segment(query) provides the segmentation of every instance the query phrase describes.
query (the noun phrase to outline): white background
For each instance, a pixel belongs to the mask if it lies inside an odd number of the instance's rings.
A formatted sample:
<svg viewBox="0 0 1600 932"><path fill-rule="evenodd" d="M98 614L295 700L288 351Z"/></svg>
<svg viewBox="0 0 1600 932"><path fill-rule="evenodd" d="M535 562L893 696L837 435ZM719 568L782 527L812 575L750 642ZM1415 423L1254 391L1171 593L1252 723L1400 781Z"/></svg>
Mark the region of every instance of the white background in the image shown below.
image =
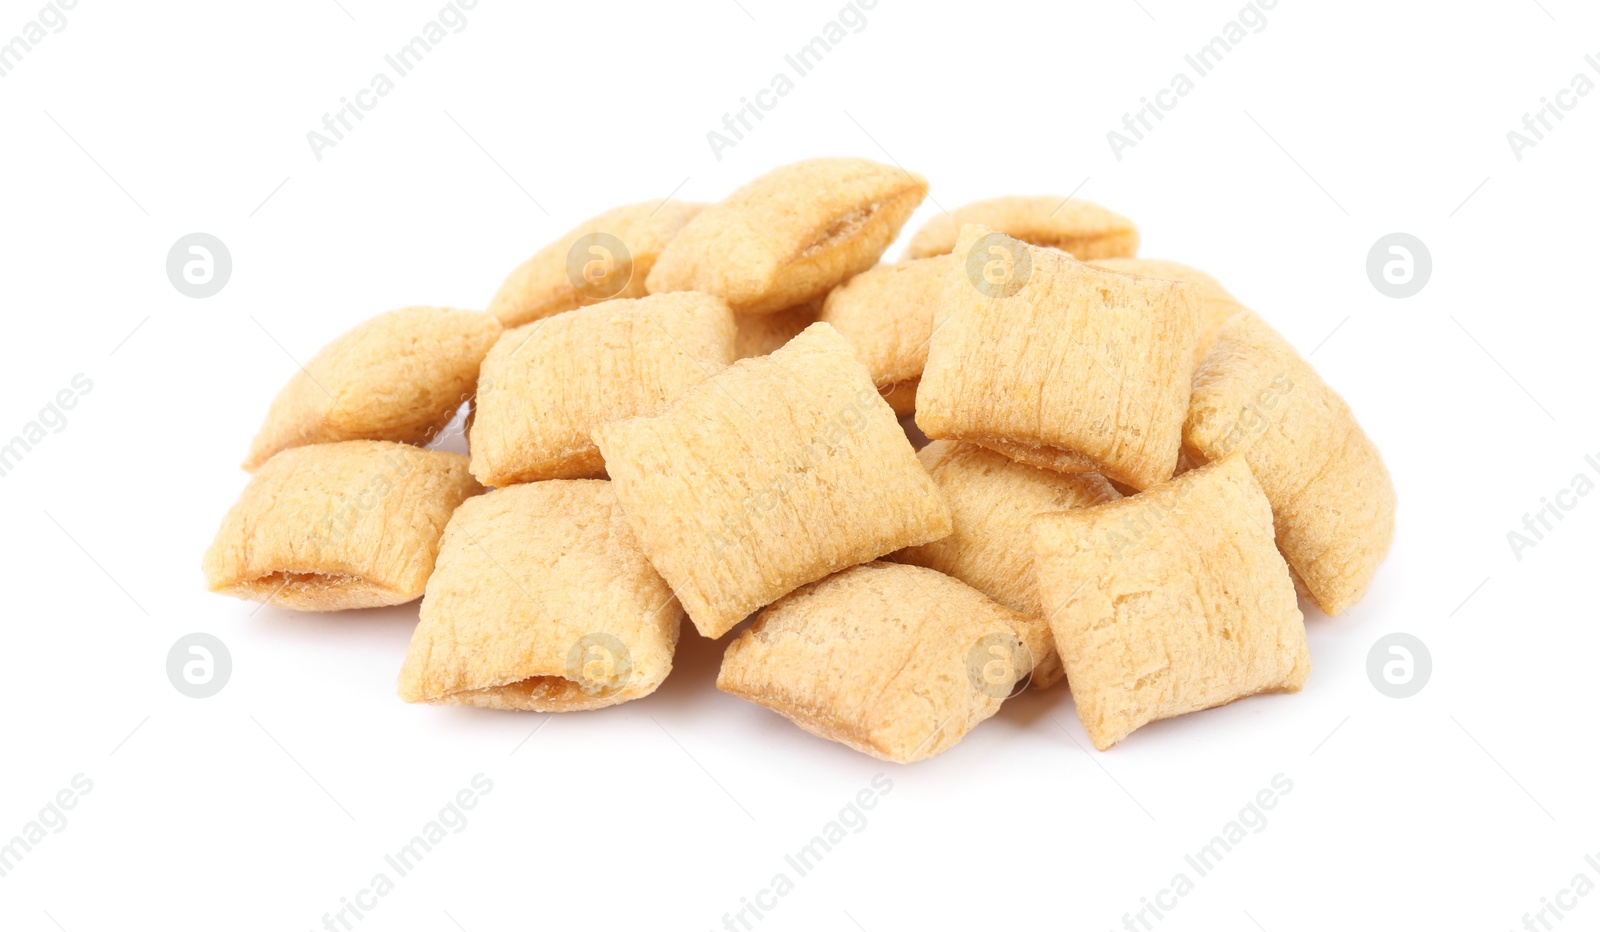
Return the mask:
<svg viewBox="0 0 1600 932"><path fill-rule="evenodd" d="M1600 52L1600 14L1575 0L1320 4L1285 0L1142 142L1115 159L1105 135L1238 13L1238 2L941 5L885 0L741 142L716 159L705 136L839 12L836 2L538 3L486 0L338 146L314 158L305 136L438 13L438 2L82 3L0 83L4 328L0 439L11 437L80 372L94 388L0 484L6 607L0 663L0 842L21 828L79 772L95 787L0 884L0 928L12 929L316 929L479 772L494 782L463 832L451 836L355 926L364 931L557 927L712 929L762 889L879 772L893 791L756 929L1118 928L1278 773L1294 783L1268 820L1154 927L1161 929L1510 929L1571 883L1600 844L1594 781L1595 566L1600 496L1586 498L1519 561L1506 537L1599 454L1592 275L1600 93L1586 98L1519 162L1505 136ZM812 155L860 155L925 173L933 189L906 232L945 208L1003 193L1077 193L1136 219L1146 254L1205 268L1281 330L1347 398L1385 455L1401 495L1397 540L1367 599L1335 620L1306 610L1315 671L1302 694L1254 699L1145 728L1107 754L1090 750L1065 689L1022 697L935 760L898 768L827 743L712 687L721 648L685 627L674 673L654 697L603 712L549 717L406 706L393 693L416 608L315 616L236 602L204 592L199 557L247 477L237 466L275 390L326 341L372 313L416 302L482 307L511 266L582 219L621 203L668 196L711 202L773 166ZM215 632L232 649L233 680L210 700L180 696L164 673L168 647L191 631ZM1386 699L1367 681L1367 651L1389 631L1411 631L1432 649L1433 679L1414 699ZM233 253L233 279L209 300L181 297L164 274L168 247L194 230L218 235ZM1397 229L1419 236L1433 253L1432 281L1406 301L1379 296L1364 272L1369 246ZM0 42L37 15L39 0L4 0ZM1595 928L1600 895L1591 894L1555 928Z"/></svg>

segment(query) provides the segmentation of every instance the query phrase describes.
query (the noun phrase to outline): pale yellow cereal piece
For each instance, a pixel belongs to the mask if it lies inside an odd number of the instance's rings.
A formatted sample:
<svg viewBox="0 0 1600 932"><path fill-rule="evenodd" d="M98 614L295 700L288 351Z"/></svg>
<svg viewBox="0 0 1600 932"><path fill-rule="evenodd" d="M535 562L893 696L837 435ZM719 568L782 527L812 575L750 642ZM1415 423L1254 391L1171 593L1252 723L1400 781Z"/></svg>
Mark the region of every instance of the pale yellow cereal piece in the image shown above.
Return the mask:
<svg viewBox="0 0 1600 932"><path fill-rule="evenodd" d="M685 224L705 207L702 203L671 201L647 201L619 207L584 221L510 272L488 307L508 329L569 310L612 298L636 298L646 295L645 281L663 249Z"/></svg>
<svg viewBox="0 0 1600 932"><path fill-rule="evenodd" d="M822 305L822 299L814 299L798 306L771 314L743 314L735 316L737 331L735 343L735 360L770 354L818 320Z"/></svg>
<svg viewBox="0 0 1600 932"><path fill-rule="evenodd" d="M301 445L363 439L425 444L442 430L473 393L480 363L501 332L500 324L488 313L418 306L382 313L338 337L313 356L279 392L253 442L243 468L252 471L281 450Z"/></svg>
<svg viewBox="0 0 1600 932"><path fill-rule="evenodd" d="M911 763L947 750L1000 707L1041 651L1040 627L953 578L922 567L875 562L854 567L797 590L764 610L754 625L729 644L716 682L719 689L776 711L811 733L889 762Z"/></svg>
<svg viewBox="0 0 1600 932"><path fill-rule="evenodd" d="M850 343L898 414L914 411L916 387L926 361L937 308L950 278L953 260L946 255L873 268L858 274L829 294L819 318L835 327ZM909 402L903 405L893 403L897 395Z"/></svg>
<svg viewBox="0 0 1600 932"><path fill-rule="evenodd" d="M904 547L944 537L952 529L948 512L894 416L844 339L827 324L817 323L768 356L743 360L692 388L659 416L630 418L599 426L594 434L623 507L646 555L678 595L701 635L718 638L754 610L806 583Z"/></svg>
<svg viewBox="0 0 1600 932"><path fill-rule="evenodd" d="M1214 461L1237 451L1248 461L1272 506L1280 548L1324 612L1339 614L1363 597L1393 538L1396 492L1379 452L1360 427L1346 403L1285 340L1255 314L1241 314L1222 326L1215 344L1196 374L1184 438L1186 452L1197 462Z"/></svg>
<svg viewBox="0 0 1600 932"><path fill-rule="evenodd" d="M1083 726L1098 749L1107 749L1146 723L1220 705L1261 692L1299 691L1311 669L1304 627L1287 565L1274 546L1271 507L1242 457L1231 457L1135 495L1097 506L1038 516L1031 522L1039 591Z"/></svg>
<svg viewBox="0 0 1600 932"><path fill-rule="evenodd" d="M483 491L468 473L466 457L399 443L358 440L296 447L276 454L256 471L223 522L202 563L208 586L214 592L304 611L331 611L401 604L420 597L434 565L440 536L452 512L466 499Z"/></svg>
<svg viewBox="0 0 1600 932"><path fill-rule="evenodd" d="M1083 264L1058 250L1034 246L978 226L965 226L938 313L917 399L917 424L927 436L976 442L1029 464L1065 472L1097 472L1135 488L1146 488L1173 476L1178 457L1201 303L1195 286L1120 274Z"/></svg>
<svg viewBox="0 0 1600 932"><path fill-rule="evenodd" d="M738 314L772 313L824 296L833 286L874 265L928 191L925 179L904 170L854 158L821 158L794 163L768 172L693 218L661 254L647 281L650 292L696 290L723 296Z"/></svg>
<svg viewBox="0 0 1600 932"><path fill-rule="evenodd" d="M1140 240L1138 230L1130 220L1091 202L1054 196L1007 196L966 204L950 212L930 218L914 235L907 254L907 258L920 258L951 253L955 248L961 227L969 223L981 225L1035 245L1060 249L1083 261L1095 259L1136 255Z"/></svg>
<svg viewBox="0 0 1600 932"><path fill-rule="evenodd" d="M683 611L638 547L609 482L594 480L555 480L502 488L463 503L446 527L399 682L400 696L407 701L551 712L597 709L651 694L670 672Z"/></svg>
<svg viewBox="0 0 1600 932"><path fill-rule="evenodd" d="M590 435L598 424L631 416L657 413L689 388L733 362L735 329L733 315L721 299L689 291L604 302L507 330L485 359L469 437L473 475L487 485L502 486L535 480L603 477L604 463Z"/></svg>
<svg viewBox="0 0 1600 932"><path fill-rule="evenodd" d="M1043 611L1038 598L1029 526L1034 515L1100 504L1120 497L1105 479L1094 473L1065 474L1021 464L985 447L938 439L919 450L918 457L936 483L952 515L953 531L947 538L897 552L894 560L928 567L954 577L1044 627ZM1044 633L1046 647L1032 684L1043 689L1054 683L1062 672L1051 637Z"/></svg>
<svg viewBox="0 0 1600 932"><path fill-rule="evenodd" d="M1165 260L1125 257L1093 260L1090 264L1122 273L1193 284L1199 288L1201 300L1200 310L1201 324L1195 355L1196 369L1214 343L1223 324L1237 313L1251 313L1213 277L1201 271L1179 263Z"/></svg>

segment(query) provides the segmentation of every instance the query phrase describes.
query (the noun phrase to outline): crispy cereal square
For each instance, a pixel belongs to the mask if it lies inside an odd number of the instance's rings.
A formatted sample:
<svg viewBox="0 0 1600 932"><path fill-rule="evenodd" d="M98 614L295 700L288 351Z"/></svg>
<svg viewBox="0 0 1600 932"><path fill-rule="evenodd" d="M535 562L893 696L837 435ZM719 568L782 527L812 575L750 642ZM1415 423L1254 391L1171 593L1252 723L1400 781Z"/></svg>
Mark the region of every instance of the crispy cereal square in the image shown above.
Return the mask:
<svg viewBox="0 0 1600 932"><path fill-rule="evenodd" d="M689 390L662 414L602 424L594 434L622 504L647 556L676 592L700 633L718 638L754 610L808 582L899 549L946 536L951 528L948 512L894 416L844 339L832 327L818 322L770 355L741 361Z"/></svg>
<svg viewBox="0 0 1600 932"><path fill-rule="evenodd" d="M364 439L423 444L434 438L473 395L480 364L502 331L492 314L418 305L377 315L330 342L297 371L274 400L243 465L252 472L280 450L308 444Z"/></svg>
<svg viewBox="0 0 1600 932"><path fill-rule="evenodd" d="M948 750L980 722L994 714L1043 649L1042 628L949 576L922 567L875 562L851 568L793 592L762 611L756 623L728 646L717 681L717 688L778 712L809 732L885 760L906 764Z"/></svg>
<svg viewBox="0 0 1600 932"><path fill-rule="evenodd" d="M1172 477L1177 463L1199 322L1196 286L1119 274L1086 265L1057 250L1034 246L972 224L964 229L939 312L917 398L917 425L927 436L976 442L1027 463L1064 472L1097 472L1139 490Z"/></svg>
<svg viewBox="0 0 1600 932"><path fill-rule="evenodd" d="M468 473L466 457L393 442L348 441L295 447L276 454L258 469L225 519L204 559L204 571L211 591L305 611L329 611L400 604L420 597L433 566L441 533L458 504L483 490Z"/></svg>
<svg viewBox="0 0 1600 932"><path fill-rule="evenodd" d="M1298 691L1311 669L1305 631L1289 570L1273 541L1271 507L1243 457L1233 457L1186 473L1168 483L1107 504L1035 517L1032 530L1040 593L1083 725L1097 748L1105 750L1148 722L1209 708L1262 692Z"/></svg>
<svg viewBox="0 0 1600 932"><path fill-rule="evenodd" d="M735 330L732 313L721 299L691 291L609 301L542 319L506 332L484 361L469 437L473 475L486 485L501 486L544 479L598 478L604 475L604 461L589 434L603 422L658 412L688 389L732 362Z"/></svg>
<svg viewBox="0 0 1600 932"><path fill-rule="evenodd" d="M596 709L653 693L670 671L683 613L668 587L640 552L608 482L597 480L553 480L498 489L463 504L445 529L436 569L427 584L419 622L400 676L400 695L407 701L551 712Z"/></svg>

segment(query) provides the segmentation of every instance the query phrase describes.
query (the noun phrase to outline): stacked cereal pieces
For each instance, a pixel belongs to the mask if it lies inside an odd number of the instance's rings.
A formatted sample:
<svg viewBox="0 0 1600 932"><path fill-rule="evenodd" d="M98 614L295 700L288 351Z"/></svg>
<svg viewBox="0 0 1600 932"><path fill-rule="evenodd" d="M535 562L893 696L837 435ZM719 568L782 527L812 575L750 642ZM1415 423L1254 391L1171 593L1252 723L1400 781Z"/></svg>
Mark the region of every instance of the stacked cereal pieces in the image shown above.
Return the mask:
<svg viewBox="0 0 1600 932"><path fill-rule="evenodd" d="M1090 203L1054 197L1006 197L967 205L922 226L900 264L876 265L927 192L920 176L860 159L817 159L773 170L716 204L632 204L589 219L512 271L485 313L414 307L376 317L328 345L278 395L245 461L254 474L204 559L212 590L312 612L423 601L399 687L405 701L542 711L593 710L650 695L668 675L685 615L703 638L722 638L757 613L729 643L716 686L781 714L808 731L889 761L913 762L950 748L1026 684L1045 689L1065 677L1090 740L1103 751L1146 723L1305 683L1311 664L1294 579L1331 615L1363 596L1392 539L1395 492L1379 455L1343 401L1287 342L1206 273L1172 262L1135 258L1140 234L1129 220ZM467 400L468 456L423 449ZM933 442L916 452L896 415L910 415Z"/></svg>

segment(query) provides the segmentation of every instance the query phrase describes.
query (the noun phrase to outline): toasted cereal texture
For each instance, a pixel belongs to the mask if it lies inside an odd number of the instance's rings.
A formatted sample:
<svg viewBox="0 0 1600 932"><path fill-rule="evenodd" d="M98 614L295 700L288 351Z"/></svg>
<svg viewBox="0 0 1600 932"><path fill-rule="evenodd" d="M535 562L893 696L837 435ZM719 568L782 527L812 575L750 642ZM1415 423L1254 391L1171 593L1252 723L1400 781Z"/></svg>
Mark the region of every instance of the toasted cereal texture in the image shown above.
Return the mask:
<svg viewBox="0 0 1600 932"><path fill-rule="evenodd" d="M420 597L433 567L441 533L456 506L483 490L469 475L466 456L391 442L357 440L295 447L274 455L255 473L224 520L202 564L210 591L303 611L331 611L401 604Z"/></svg>
<svg viewBox="0 0 1600 932"><path fill-rule="evenodd" d="M951 529L949 513L894 416L844 339L827 324L817 323L768 356L743 360L692 388L658 416L632 418L601 425L594 434L623 507L646 555L675 591L701 635L718 638L754 610L806 583L904 547L944 537Z"/></svg>
<svg viewBox="0 0 1600 932"><path fill-rule="evenodd" d="M732 313L721 299L691 291L604 302L508 330L485 359L469 437L472 474L487 485L500 486L536 480L603 477L604 463L589 434L599 424L624 417L657 413L689 388L733 361L735 327Z"/></svg>
<svg viewBox="0 0 1600 932"><path fill-rule="evenodd" d="M586 220L512 270L488 306L508 329L568 310L614 298L636 298L646 295L645 281L666 244L706 205L672 200L643 202L619 207ZM621 243L626 253L616 251L614 240Z"/></svg>
<svg viewBox="0 0 1600 932"><path fill-rule="evenodd" d="M928 191L925 179L900 169L854 158L822 158L799 162L770 171L697 215L665 249L648 276L648 290L654 292L696 290L723 296L739 314L773 313L824 296L831 288L875 263Z"/></svg>
<svg viewBox="0 0 1600 932"><path fill-rule="evenodd" d="M821 299L814 299L798 306L770 314L736 315L735 360L770 354L818 320L823 303Z"/></svg>
<svg viewBox="0 0 1600 932"><path fill-rule="evenodd" d="M480 363L502 331L498 321L487 313L418 305L377 315L333 340L298 370L275 398L242 466L251 472L281 450L309 444L361 439L425 443L443 429L473 393Z"/></svg>
<svg viewBox="0 0 1600 932"><path fill-rule="evenodd" d="M850 568L797 590L764 610L754 625L729 644L716 682L719 689L776 711L811 733L890 762L911 763L949 749L977 724L994 714L1042 650L1042 625L1009 610L953 578L922 567L876 562Z"/></svg>
<svg viewBox="0 0 1600 932"><path fill-rule="evenodd" d="M1058 651L1054 648L1053 634L1049 641L1049 646L1045 655L1036 665L1030 678L1030 684L1033 689L1042 690L1048 689L1066 679L1065 669ZM1049 631L1046 624L1044 630Z"/></svg>
<svg viewBox="0 0 1600 932"><path fill-rule="evenodd" d="M880 393L897 416L914 415L916 399L921 377L899 382L880 388Z"/></svg>
<svg viewBox="0 0 1600 932"><path fill-rule="evenodd" d="M1120 274L1088 266L1057 250L1034 246L971 224L964 231L938 313L917 399L917 424L928 437L958 439L987 446L1025 463L1064 472L1095 471L1140 490L1172 477L1177 462L1199 318L1196 286ZM997 287L987 276L1004 261L1011 276Z"/></svg>
<svg viewBox="0 0 1600 932"><path fill-rule="evenodd" d="M1130 220L1091 202L1054 196L1007 196L967 204L929 219L914 235L906 258L920 258L951 253L955 250L961 227L966 224L978 224L1034 245L1059 249L1082 261L1136 255L1140 240L1138 230Z"/></svg>
<svg viewBox="0 0 1600 932"><path fill-rule="evenodd" d="M1285 340L1255 314L1236 316L1223 326L1212 349L1194 377L1193 395L1185 428L1185 451L1197 462L1215 461L1237 451L1250 465L1272 506L1280 549L1326 614L1337 615L1363 597L1393 538L1396 492L1379 452L1360 427L1346 403Z"/></svg>
<svg viewBox="0 0 1600 932"><path fill-rule="evenodd" d="M886 397L906 384L912 386L909 395L914 403L916 381L920 379L934 327L935 312L951 274L952 258L939 256L868 269L829 293L819 318L835 327L851 344Z"/></svg>
<svg viewBox="0 0 1600 932"><path fill-rule="evenodd" d="M670 671L683 613L669 589L638 548L609 483L597 480L553 480L498 489L464 503L448 523L399 681L400 696L407 701L548 712L598 709L653 693Z"/></svg>
<svg viewBox="0 0 1600 932"><path fill-rule="evenodd" d="M1094 473L1065 474L1021 464L984 447L947 440L935 440L920 450L917 456L937 484L952 517L953 533L940 540L899 551L892 559L935 569L964 582L1006 607L1043 624L1044 613L1038 597L1029 526L1034 515L1100 504L1120 497L1105 479ZM1050 661L1055 655L1053 641L1047 637L1040 668L1035 670L1034 685L1044 689L1060 677L1060 663Z"/></svg>
<svg viewBox="0 0 1600 932"><path fill-rule="evenodd" d="M1194 284L1199 288L1201 325L1195 355L1196 369L1214 343L1223 324L1234 315L1240 313L1251 313L1213 277L1197 269L1167 260L1122 257L1093 260L1091 265L1122 273Z"/></svg>
<svg viewBox="0 0 1600 932"><path fill-rule="evenodd" d="M1271 508L1242 456L1191 471L1158 487L1110 503L1035 517L1031 525L1039 589L1083 726L1097 748L1104 751L1144 724L1271 691L1298 691L1311 669L1305 631L1287 566L1273 543Z"/></svg>

